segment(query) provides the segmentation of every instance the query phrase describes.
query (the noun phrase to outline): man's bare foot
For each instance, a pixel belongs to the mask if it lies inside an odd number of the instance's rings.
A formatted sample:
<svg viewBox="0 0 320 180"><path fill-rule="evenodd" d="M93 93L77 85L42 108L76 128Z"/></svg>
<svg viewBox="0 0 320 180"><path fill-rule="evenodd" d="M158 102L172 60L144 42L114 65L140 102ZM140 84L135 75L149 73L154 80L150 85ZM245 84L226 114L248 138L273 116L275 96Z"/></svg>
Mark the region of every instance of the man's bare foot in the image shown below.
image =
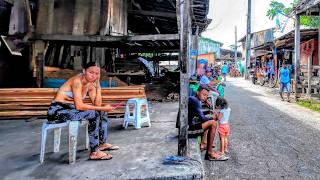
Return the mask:
<svg viewBox="0 0 320 180"><path fill-rule="evenodd" d="M105 153L98 150L99 151L91 152L89 156L89 160L108 160L112 159L112 155L110 154Z"/></svg>
<svg viewBox="0 0 320 180"><path fill-rule="evenodd" d="M99 150L102 151L106 151L109 150L107 151L114 150L118 150L119 148L120 147L111 144L105 143L106 144L102 144L99 146Z"/></svg>

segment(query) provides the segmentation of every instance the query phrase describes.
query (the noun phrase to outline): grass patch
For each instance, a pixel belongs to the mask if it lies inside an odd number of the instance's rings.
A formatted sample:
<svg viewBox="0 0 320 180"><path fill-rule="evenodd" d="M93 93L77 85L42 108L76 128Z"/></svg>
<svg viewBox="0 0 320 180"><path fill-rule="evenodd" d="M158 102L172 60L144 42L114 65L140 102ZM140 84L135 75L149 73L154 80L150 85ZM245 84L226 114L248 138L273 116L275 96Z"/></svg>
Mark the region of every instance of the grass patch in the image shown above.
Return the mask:
<svg viewBox="0 0 320 180"><path fill-rule="evenodd" d="M316 101L312 100L311 101L307 100L298 100L297 104L299 105L307 108L317 112L320 112L320 103Z"/></svg>

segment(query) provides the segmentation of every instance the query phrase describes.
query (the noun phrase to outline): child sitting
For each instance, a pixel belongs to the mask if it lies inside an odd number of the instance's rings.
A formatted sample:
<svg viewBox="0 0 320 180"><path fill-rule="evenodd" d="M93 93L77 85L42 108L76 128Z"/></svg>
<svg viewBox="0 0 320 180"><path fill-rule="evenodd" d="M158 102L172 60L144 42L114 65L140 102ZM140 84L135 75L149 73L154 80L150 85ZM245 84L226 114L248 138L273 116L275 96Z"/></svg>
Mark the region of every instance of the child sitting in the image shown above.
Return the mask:
<svg viewBox="0 0 320 180"><path fill-rule="evenodd" d="M231 110L228 106L227 100L221 97L218 97L216 101L216 106L215 104L216 109L220 111L218 114L219 114L218 119L219 122L218 131L220 139L220 150L221 154L225 154L225 152L227 152L228 141L228 137L230 133L230 128L229 119Z"/></svg>

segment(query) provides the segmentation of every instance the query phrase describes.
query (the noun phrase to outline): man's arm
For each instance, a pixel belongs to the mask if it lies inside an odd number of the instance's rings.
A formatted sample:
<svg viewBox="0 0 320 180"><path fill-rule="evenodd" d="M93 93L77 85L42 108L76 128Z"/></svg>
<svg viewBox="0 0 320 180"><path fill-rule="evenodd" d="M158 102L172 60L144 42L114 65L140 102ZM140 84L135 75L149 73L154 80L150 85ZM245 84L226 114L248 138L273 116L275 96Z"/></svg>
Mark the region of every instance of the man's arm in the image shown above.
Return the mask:
<svg viewBox="0 0 320 180"><path fill-rule="evenodd" d="M103 106L97 106L93 105L85 104L82 99L82 85L80 80L76 80L72 83L71 88L72 86L72 91L74 96L74 100L75 106L77 110L91 110L104 111L108 112L113 110L114 108L109 105ZM91 96L89 92L89 95L92 100L92 94Z"/></svg>
<svg viewBox="0 0 320 180"><path fill-rule="evenodd" d="M102 97L101 90L100 81L97 81L96 86L96 95L94 104L97 106L102 106Z"/></svg>
<svg viewBox="0 0 320 180"><path fill-rule="evenodd" d="M202 122L204 122L210 120L210 118L206 117L203 112L202 109L202 107L200 101L196 98L192 98L192 99L190 98L189 100L195 111L198 116Z"/></svg>

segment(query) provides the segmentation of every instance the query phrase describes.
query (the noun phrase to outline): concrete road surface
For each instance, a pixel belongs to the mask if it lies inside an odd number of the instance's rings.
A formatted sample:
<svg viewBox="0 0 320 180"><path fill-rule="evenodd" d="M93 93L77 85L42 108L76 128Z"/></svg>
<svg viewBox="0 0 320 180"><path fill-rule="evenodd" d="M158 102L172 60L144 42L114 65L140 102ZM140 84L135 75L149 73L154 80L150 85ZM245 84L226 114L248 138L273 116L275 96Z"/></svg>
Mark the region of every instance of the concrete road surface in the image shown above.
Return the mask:
<svg viewBox="0 0 320 180"><path fill-rule="evenodd" d="M223 162L211 162L205 161L206 178L209 179L295 179L320 179L320 113L314 112L299 106L294 103L290 103L281 101L278 95L274 95L276 91L270 88L253 85L250 81L246 81L241 78L228 78L225 93L226 97L229 102L232 109L231 118L231 130L229 152L230 160Z"/></svg>

